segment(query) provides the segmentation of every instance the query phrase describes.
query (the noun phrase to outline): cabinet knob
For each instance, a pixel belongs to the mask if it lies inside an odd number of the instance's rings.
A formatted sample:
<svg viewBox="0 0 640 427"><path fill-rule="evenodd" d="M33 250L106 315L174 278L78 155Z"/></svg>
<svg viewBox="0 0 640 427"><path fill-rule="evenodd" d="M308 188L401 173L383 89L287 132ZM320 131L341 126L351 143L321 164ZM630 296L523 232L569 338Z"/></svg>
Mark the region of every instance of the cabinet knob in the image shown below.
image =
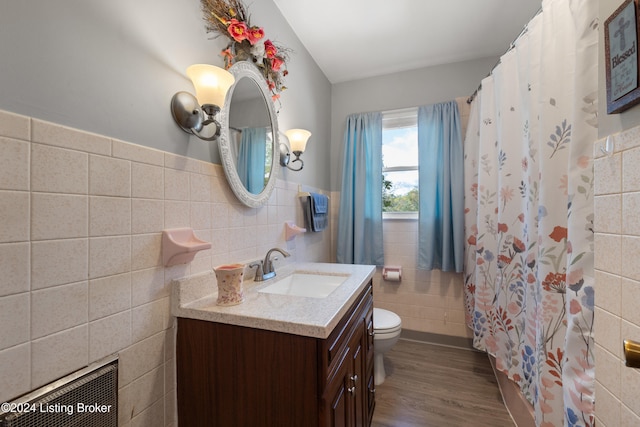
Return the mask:
<svg viewBox="0 0 640 427"><path fill-rule="evenodd" d="M354 386L347 389L347 390L350 394L354 394L356 390L356 387Z"/></svg>
<svg viewBox="0 0 640 427"><path fill-rule="evenodd" d="M375 330L372 330L368 335L372 337L376 336L375 335Z"/></svg>
<svg viewBox="0 0 640 427"><path fill-rule="evenodd" d="M358 376L357 374L350 377L350 378L354 383L358 381Z"/></svg>
<svg viewBox="0 0 640 427"><path fill-rule="evenodd" d="M375 394L376 393L376 389L375 388L371 389L370 387L369 391L371 394Z"/></svg>

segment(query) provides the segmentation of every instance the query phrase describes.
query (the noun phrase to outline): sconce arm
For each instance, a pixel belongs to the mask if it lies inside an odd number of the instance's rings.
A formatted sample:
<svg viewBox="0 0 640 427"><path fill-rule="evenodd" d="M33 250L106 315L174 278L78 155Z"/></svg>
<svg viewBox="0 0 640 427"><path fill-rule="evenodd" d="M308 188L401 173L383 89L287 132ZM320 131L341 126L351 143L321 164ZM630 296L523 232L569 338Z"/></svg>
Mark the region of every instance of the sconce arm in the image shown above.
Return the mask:
<svg viewBox="0 0 640 427"><path fill-rule="evenodd" d="M304 163L303 161L295 151L294 154L296 154L296 158L295 159L291 161L291 163L286 165L287 168L293 171L299 171L303 169ZM296 169L292 167L292 164L296 162L300 162L299 168Z"/></svg>
<svg viewBox="0 0 640 427"><path fill-rule="evenodd" d="M281 143L279 148L280 150L280 165L289 169L293 171L299 171L303 169L304 163L300 157L303 153L300 151L294 151L295 159L291 160L291 155L289 149L286 144ZM300 164L299 168L294 168L290 165L296 162L299 162Z"/></svg>
<svg viewBox="0 0 640 427"><path fill-rule="evenodd" d="M171 103L171 111L174 119L181 129L188 133L192 134L203 140L212 141L220 136L221 124L213 117L220 111L220 107L212 104L205 104L200 106L195 96L187 92L178 92L173 97ZM215 125L215 133L212 133L208 126ZM207 130L206 134L202 133L203 129Z"/></svg>

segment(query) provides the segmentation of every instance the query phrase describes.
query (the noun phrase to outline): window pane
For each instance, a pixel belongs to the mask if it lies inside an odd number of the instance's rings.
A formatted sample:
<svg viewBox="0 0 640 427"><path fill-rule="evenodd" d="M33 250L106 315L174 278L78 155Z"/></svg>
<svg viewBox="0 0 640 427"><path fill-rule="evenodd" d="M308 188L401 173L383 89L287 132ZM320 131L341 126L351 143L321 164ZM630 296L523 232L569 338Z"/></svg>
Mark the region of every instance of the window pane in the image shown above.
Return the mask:
<svg viewBox="0 0 640 427"><path fill-rule="evenodd" d="M383 212L418 212L418 170L411 171L392 171L383 173Z"/></svg>
<svg viewBox="0 0 640 427"><path fill-rule="evenodd" d="M403 127L397 128L383 129L383 141L382 145L383 163L383 168L403 166L418 166L417 127Z"/></svg>

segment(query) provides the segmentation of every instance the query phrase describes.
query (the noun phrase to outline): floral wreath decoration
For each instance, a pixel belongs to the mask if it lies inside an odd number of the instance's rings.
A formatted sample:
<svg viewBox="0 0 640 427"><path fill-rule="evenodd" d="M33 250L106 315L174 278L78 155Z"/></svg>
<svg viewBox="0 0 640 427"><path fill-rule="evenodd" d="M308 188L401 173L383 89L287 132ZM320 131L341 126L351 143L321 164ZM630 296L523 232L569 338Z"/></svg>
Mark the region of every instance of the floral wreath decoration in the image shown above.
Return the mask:
<svg viewBox="0 0 640 427"><path fill-rule="evenodd" d="M224 60L226 70L239 61L250 61L254 63L264 76L268 87L272 94L272 102L279 102L280 92L286 89L283 83L283 77L287 76L286 63L289 58L290 49L274 43L265 37L264 28L250 25L250 19L243 4L238 0L201 0L202 7L205 17L207 32L215 33L214 38L225 36L230 39L229 44L220 52Z"/></svg>

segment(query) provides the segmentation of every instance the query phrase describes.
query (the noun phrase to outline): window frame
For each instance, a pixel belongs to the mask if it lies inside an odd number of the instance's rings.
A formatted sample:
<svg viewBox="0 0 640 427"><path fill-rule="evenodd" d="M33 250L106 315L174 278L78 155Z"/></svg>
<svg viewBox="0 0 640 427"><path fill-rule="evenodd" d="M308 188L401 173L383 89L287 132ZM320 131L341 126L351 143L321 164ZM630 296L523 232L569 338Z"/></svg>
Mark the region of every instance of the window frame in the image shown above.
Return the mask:
<svg viewBox="0 0 640 427"><path fill-rule="evenodd" d="M417 123L418 107L414 107L404 109L388 111L383 112L383 132L390 129L407 128L415 127L417 132ZM418 220L419 211L388 212L382 211L383 220ZM399 166L385 167L383 162L382 173L390 172L419 171L419 165L413 166ZM382 146L384 147L384 138Z"/></svg>

